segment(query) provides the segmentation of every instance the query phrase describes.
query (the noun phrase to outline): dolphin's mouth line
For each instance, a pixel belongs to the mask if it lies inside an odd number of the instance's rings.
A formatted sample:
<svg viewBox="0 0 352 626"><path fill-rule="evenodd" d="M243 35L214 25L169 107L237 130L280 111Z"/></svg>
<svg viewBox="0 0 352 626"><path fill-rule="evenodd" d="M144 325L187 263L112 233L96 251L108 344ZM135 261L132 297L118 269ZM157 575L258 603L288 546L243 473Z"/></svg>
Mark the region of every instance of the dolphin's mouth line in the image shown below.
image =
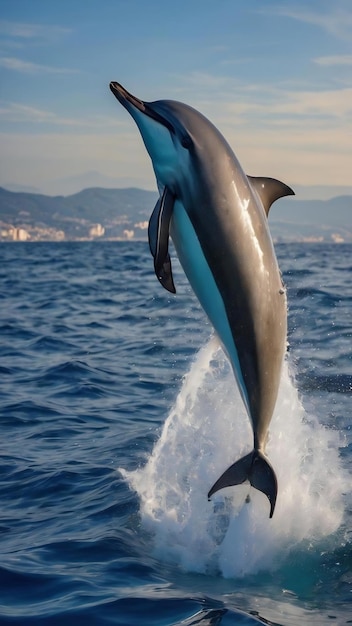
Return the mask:
<svg viewBox="0 0 352 626"><path fill-rule="evenodd" d="M175 134L175 129L173 125L166 119L161 115L155 111L152 107L150 103L144 102L131 94L121 85L118 82L112 81L110 83L110 89L112 92L122 105L126 107L127 102L131 104L138 110L156 121L161 124L165 127L173 134Z"/></svg>
<svg viewBox="0 0 352 626"><path fill-rule="evenodd" d="M139 99L131 94L121 85L117 82L113 81L110 84L110 88L112 92L119 101L123 104L124 101L127 101L134 105L136 108L143 112L145 111L145 106L144 102Z"/></svg>

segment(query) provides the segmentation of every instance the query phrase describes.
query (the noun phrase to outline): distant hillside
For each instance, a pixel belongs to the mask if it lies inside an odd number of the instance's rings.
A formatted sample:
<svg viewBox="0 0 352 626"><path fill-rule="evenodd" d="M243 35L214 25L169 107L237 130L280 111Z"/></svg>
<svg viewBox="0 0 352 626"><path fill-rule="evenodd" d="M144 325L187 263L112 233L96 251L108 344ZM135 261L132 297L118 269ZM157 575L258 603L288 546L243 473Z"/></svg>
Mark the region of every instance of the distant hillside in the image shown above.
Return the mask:
<svg viewBox="0 0 352 626"><path fill-rule="evenodd" d="M90 188L69 196L47 196L42 194L22 193L13 192L0 188L0 217L1 227L4 232L11 226L25 230L30 234L32 239L47 239L45 232L49 231L49 238L56 238L54 230L65 233L65 239L85 239L91 237L90 232L94 225L99 224L105 229L104 237L113 238L127 238L133 234L136 238L146 238L144 221L148 220L157 198L157 193L133 188L119 189Z"/></svg>
<svg viewBox="0 0 352 626"><path fill-rule="evenodd" d="M300 200L296 197L290 198L282 198L274 204L270 211L269 220L272 236L283 241L309 239L314 238L325 241L338 241L342 238L345 242L352 242L352 195L336 197L326 201L316 200Z"/></svg>
<svg viewBox="0 0 352 626"><path fill-rule="evenodd" d="M35 193L13 192L0 187L0 239L5 240L28 237L33 240L69 239L87 239L97 237L126 239L130 238L143 239L147 237L146 227L157 198L157 193L134 188L113 189L99 188L89 188L69 196L49 196ZM352 196L340 196L327 201L309 200L303 201L296 198L284 198L275 203L271 209L269 219L271 231L274 239L284 241L294 241L311 239L329 241L352 241Z"/></svg>

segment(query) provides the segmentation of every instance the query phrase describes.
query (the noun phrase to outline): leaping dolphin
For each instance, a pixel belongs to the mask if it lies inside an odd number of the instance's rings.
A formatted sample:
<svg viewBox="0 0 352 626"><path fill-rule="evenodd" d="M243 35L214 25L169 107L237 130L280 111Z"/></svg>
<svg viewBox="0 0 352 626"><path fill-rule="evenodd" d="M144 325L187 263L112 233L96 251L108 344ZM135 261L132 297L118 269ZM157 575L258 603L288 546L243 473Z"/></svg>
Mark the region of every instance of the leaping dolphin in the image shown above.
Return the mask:
<svg viewBox="0 0 352 626"><path fill-rule="evenodd" d="M194 291L217 333L232 366L242 398L253 426L254 450L230 466L213 485L208 494L208 499L219 489L248 481L269 498L271 518L277 498L277 478L265 454L268 430L276 402L283 360L286 349L287 321L286 296L266 219L271 204L280 197L294 194L291 188L276 179L251 177L245 174L231 148L216 127L200 113L186 104L168 100L144 102L129 93L118 82L110 82L110 89L135 120L152 161L160 195L149 222L149 242L157 278L168 291L175 292L168 246L170 234L183 268Z"/></svg>

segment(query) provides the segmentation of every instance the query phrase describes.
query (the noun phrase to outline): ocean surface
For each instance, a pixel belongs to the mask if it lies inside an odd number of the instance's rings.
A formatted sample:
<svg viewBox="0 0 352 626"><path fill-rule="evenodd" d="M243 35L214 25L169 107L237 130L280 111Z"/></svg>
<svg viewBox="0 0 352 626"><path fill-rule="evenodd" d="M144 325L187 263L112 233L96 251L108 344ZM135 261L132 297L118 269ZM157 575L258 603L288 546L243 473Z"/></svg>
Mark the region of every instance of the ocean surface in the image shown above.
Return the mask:
<svg viewBox="0 0 352 626"><path fill-rule="evenodd" d="M43 625L191 626L352 624L352 245L280 244L275 247L289 294L289 348L267 450L279 478L279 493L274 518L269 520L267 498L245 484L219 492L208 503L206 492L223 470L251 448L251 430L232 372L179 266L175 263L176 296L166 293L156 280L147 244L128 242L83 242L75 243L1 243L0 248L0 389L1 407L0 488L0 624Z"/></svg>

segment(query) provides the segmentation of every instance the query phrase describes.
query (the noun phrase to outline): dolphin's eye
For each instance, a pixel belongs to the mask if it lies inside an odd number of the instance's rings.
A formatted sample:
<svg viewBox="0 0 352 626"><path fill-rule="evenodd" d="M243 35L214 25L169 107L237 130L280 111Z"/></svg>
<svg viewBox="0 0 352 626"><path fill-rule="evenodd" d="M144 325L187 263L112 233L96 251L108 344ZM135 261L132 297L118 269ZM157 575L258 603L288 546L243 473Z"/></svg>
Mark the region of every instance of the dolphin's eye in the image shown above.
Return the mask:
<svg viewBox="0 0 352 626"><path fill-rule="evenodd" d="M193 144L191 137L188 135L186 135L182 137L181 144L184 148L189 150L190 149L192 148Z"/></svg>

